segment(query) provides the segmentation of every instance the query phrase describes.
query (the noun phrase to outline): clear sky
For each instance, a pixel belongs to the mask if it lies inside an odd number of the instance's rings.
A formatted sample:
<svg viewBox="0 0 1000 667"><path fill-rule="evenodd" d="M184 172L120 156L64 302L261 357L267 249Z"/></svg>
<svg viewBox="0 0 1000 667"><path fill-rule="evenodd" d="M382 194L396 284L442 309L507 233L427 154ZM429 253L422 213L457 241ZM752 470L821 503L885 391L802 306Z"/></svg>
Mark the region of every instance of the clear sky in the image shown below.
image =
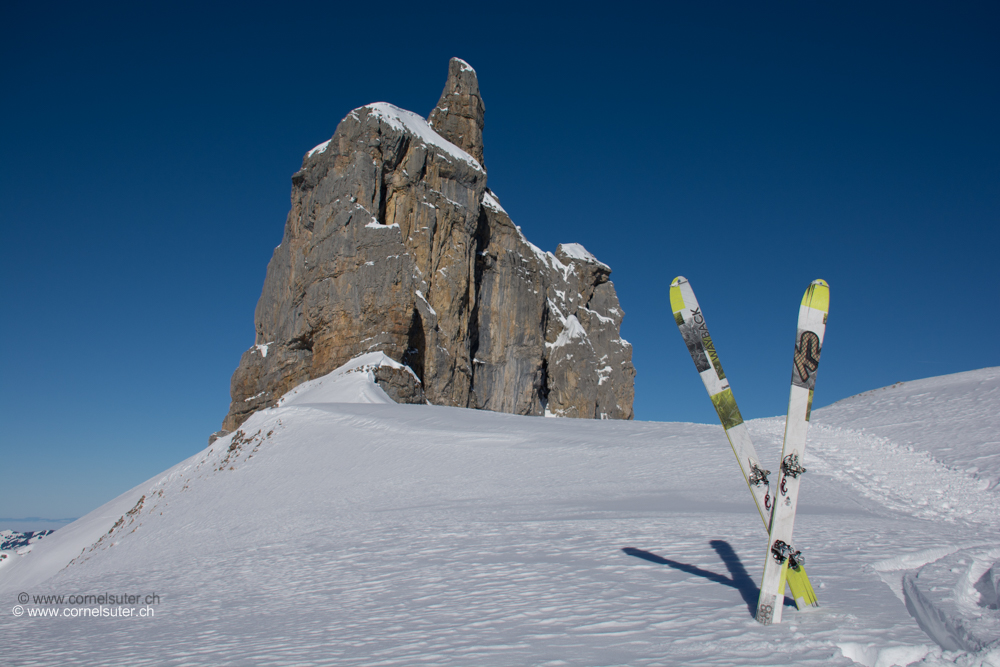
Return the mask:
<svg viewBox="0 0 1000 667"><path fill-rule="evenodd" d="M520 4L264 3L4 3L0 11L0 217L3 233L0 304L0 517L77 517L203 448L228 409L230 376L253 339L253 313L271 253L281 239L293 174L307 150L331 136L341 118L358 106L382 100L427 115L442 92L450 56L463 57L477 70L486 107L485 159L490 185L530 240L547 251L561 242L580 242L609 266L626 315L622 334L634 345L637 420L716 422L671 316L667 288L676 274L692 280L743 413L748 419L785 413L797 306L807 283L820 276L831 284L831 312L816 395L818 406L894 382L999 365L997 295L1000 198L1000 6L993 2L795 3Z"/></svg>

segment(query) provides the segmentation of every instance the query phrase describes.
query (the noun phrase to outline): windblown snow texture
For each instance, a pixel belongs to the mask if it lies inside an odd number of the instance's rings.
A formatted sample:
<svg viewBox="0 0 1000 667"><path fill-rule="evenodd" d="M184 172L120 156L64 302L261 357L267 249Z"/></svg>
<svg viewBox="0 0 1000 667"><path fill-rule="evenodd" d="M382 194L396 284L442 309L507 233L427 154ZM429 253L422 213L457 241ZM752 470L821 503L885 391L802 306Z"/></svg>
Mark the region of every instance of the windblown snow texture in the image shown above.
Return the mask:
<svg viewBox="0 0 1000 667"><path fill-rule="evenodd" d="M350 364L289 396L277 407L254 414L237 432L37 543L32 552L0 568L2 663L17 665L85 664L592 665L893 665L1000 665L996 605L1000 512L988 435L997 432L999 369L988 369L885 388L815 411L805 463L811 473L802 494L795 532L823 607L802 613L787 605L781 626L762 627L753 620L765 536L719 425L553 420L454 408L393 404L374 386L370 362ZM153 618L37 618L10 613L19 594L154 593L161 597ZM778 460L783 417L747 422L763 460ZM920 406L923 429L911 430L911 400Z"/></svg>

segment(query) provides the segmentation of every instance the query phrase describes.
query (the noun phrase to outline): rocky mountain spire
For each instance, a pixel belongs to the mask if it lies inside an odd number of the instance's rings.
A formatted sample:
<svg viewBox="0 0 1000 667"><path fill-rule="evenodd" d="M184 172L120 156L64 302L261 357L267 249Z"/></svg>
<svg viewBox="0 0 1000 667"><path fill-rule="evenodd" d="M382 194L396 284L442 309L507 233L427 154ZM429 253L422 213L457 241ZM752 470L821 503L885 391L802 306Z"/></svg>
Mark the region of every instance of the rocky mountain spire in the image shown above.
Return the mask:
<svg viewBox="0 0 1000 667"><path fill-rule="evenodd" d="M476 72L468 63L458 58L451 58L449 65L449 74L443 91L435 108L428 117L429 125L440 135L474 157L483 166L483 146L482 133L484 126L485 107L481 97Z"/></svg>
<svg viewBox="0 0 1000 667"><path fill-rule="evenodd" d="M633 417L634 375L631 345L619 335L623 315L610 275L612 270L577 243L561 244L553 254L530 244L490 190L482 163L483 106L475 72L464 61L452 58L445 90L429 121L419 115L380 101L354 110L342 120L332 138L307 152L300 170L292 176L292 202L281 244L274 250L255 315L256 343L244 353L231 382L232 403L222 428L235 430L251 413L274 405L283 394L364 354L381 352L414 372L380 368L375 380L395 400L482 409L528 415L629 419Z"/></svg>

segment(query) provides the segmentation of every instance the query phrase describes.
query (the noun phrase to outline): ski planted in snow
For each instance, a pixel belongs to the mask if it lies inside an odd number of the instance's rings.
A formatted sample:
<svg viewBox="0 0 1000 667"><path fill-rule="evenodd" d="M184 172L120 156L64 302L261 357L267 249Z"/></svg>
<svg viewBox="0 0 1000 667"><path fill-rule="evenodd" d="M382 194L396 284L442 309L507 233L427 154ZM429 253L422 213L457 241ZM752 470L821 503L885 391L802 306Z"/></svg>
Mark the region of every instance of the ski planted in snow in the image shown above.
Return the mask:
<svg viewBox="0 0 1000 667"><path fill-rule="evenodd" d="M684 277L678 276L670 285L670 301L675 320L693 361L718 415L763 522L766 531L770 527L772 504L768 479L770 472L762 467L733 395L707 328L704 317L690 284ZM809 605L817 606L816 596L803 567L799 564L790 573L787 579L798 609L802 609Z"/></svg>
<svg viewBox="0 0 1000 667"><path fill-rule="evenodd" d="M811 411L814 389L829 308L829 286L824 280L814 280L805 293L799 312L789 403L778 480L777 494L774 504L756 617L764 625L780 622L786 578L800 566L801 556L791 547L801 474L807 471L802 465Z"/></svg>

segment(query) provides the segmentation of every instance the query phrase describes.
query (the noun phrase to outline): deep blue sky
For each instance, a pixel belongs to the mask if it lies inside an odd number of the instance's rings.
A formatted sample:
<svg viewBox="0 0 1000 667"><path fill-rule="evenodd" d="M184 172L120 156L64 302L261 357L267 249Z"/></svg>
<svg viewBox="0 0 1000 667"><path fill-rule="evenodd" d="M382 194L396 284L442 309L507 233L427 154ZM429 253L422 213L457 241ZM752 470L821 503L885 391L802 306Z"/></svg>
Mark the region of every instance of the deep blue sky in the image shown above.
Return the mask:
<svg viewBox="0 0 1000 667"><path fill-rule="evenodd" d="M626 317L622 333L634 345L638 420L716 422L669 312L668 284L676 274L692 280L745 417L785 413L797 306L808 281L821 276L832 285L832 306L817 393L818 405L895 382L1000 364L996 253L1000 236L1000 12L996 3L811 3L797 2L579 5L327 3L251 7L245 3L5 3L0 12L0 216L3 232L0 405L2 474L0 517L79 516L204 447L228 409L230 375L253 340L253 310L289 207L290 178L308 149L330 137L340 119L357 106L383 100L426 115L440 96L451 55L464 58L477 70L486 107L485 152L490 185L531 241L549 251L560 242L580 242L610 265Z"/></svg>

